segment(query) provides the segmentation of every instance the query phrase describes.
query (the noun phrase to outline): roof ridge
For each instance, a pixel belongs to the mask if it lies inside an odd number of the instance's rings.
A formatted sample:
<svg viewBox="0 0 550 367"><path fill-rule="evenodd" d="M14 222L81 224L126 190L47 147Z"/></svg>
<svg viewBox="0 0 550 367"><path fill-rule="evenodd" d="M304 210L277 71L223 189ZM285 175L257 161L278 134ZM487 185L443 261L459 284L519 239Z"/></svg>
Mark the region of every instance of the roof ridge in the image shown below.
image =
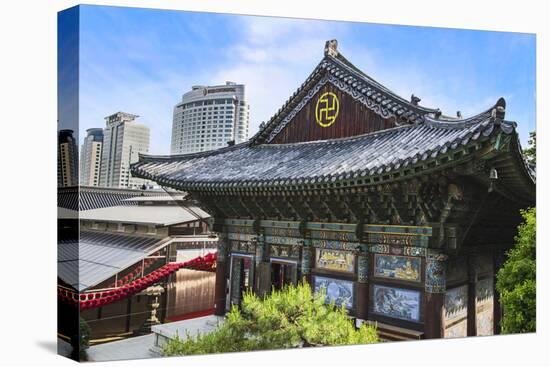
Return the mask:
<svg viewBox="0 0 550 367"><path fill-rule="evenodd" d="M505 110L506 103L504 98L500 97L497 102L487 109L477 114L470 116L466 118L451 118L439 116L440 117L432 117L428 115L424 116L425 121L429 124L435 125L436 124L441 126L445 125L450 126L468 126L480 122L480 120L492 118L493 119L498 119L502 122L504 122Z"/></svg>
<svg viewBox="0 0 550 367"><path fill-rule="evenodd" d="M388 93L392 97L396 99L400 102L406 104L410 108L421 111L425 113L434 113L440 110L437 108L431 108L414 104L409 101L383 84L379 82L363 71L357 67L346 58L341 53L337 53L339 54L335 57L329 54L325 57L331 61L335 61L344 66L351 69L352 72L356 73L368 82L372 84L372 86L380 90L380 92Z"/></svg>
<svg viewBox="0 0 550 367"><path fill-rule="evenodd" d="M240 148L241 146L248 145L252 138L242 143L211 150L199 152L178 154L170 155L172 154L161 155L157 155L145 153L138 153L139 160L131 164L130 168L137 163L143 158L144 160L149 159L165 159L196 158L203 157L220 154L234 149Z"/></svg>

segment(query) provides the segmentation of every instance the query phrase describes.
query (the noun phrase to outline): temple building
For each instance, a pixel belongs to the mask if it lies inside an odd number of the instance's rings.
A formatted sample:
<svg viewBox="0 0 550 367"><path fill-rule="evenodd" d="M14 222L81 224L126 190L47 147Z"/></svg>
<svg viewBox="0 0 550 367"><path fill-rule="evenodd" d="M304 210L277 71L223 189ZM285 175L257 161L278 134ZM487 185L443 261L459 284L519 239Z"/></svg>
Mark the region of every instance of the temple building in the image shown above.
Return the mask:
<svg viewBox="0 0 550 367"><path fill-rule="evenodd" d="M209 214L200 209L187 196L158 190L141 190L78 186L58 188L58 287L59 335L66 340L71 339L71 329L80 316L90 328L90 343L95 344L150 333L152 325L210 314L214 312L215 273L211 271L197 271L197 266L188 266L190 261L216 252L217 237L208 231Z"/></svg>
<svg viewBox="0 0 550 367"><path fill-rule="evenodd" d="M477 115L465 118L444 116L439 109L421 106L419 97L402 98L354 66L339 52L336 40L326 42L324 57L303 83L249 141L208 152L168 156L140 155L140 160L130 168L134 176L155 181L162 186L186 192L214 217L213 229L219 236L216 275L216 313L220 315L241 302L243 290L250 289L262 295L276 288L305 279L315 291L326 289L327 300L344 306L358 322L376 322L380 332L386 339L436 338L497 334L502 313L495 288L495 276L504 259L504 252L513 245L521 209L535 205L535 176L522 157L516 122L505 120L506 104L503 98Z"/></svg>

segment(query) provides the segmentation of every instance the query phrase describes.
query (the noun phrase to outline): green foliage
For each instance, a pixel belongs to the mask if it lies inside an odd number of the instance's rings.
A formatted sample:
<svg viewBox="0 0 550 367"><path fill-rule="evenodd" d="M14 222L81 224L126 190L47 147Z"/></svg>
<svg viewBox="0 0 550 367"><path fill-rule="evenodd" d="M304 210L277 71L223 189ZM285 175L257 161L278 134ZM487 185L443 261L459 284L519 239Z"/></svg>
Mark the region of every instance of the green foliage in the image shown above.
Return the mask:
<svg viewBox="0 0 550 367"><path fill-rule="evenodd" d="M375 327L363 325L357 330L347 315L346 309L324 304L325 294L313 294L309 285L304 282L296 286L289 286L280 291L273 291L270 295L263 299L249 292L244 295L240 309L234 306L226 316L226 320L213 332L183 339L175 338L165 345L163 351L164 355L182 355L233 352L302 347L374 343L379 341Z"/></svg>
<svg viewBox="0 0 550 367"><path fill-rule="evenodd" d="M91 331L90 327L89 326L85 320L81 316L79 319L79 340L80 350L83 351L89 348L89 342Z"/></svg>
<svg viewBox="0 0 550 367"><path fill-rule="evenodd" d="M78 332L75 331L71 338L70 342L72 347L71 358L78 361L86 361L88 357L86 351L89 347L89 342L91 331L90 327L86 322L84 318L80 317L79 316Z"/></svg>
<svg viewBox="0 0 550 367"><path fill-rule="evenodd" d="M506 262L497 274L497 290L499 291L504 311L502 322L502 333L513 333L534 332L536 328L536 207L520 212L525 220L518 228L515 247L508 252Z"/></svg>
<svg viewBox="0 0 550 367"><path fill-rule="evenodd" d="M523 153L524 157L527 162L531 164L536 165L536 131L532 131L534 132L530 132L529 139L528 141L529 147L524 150Z"/></svg>

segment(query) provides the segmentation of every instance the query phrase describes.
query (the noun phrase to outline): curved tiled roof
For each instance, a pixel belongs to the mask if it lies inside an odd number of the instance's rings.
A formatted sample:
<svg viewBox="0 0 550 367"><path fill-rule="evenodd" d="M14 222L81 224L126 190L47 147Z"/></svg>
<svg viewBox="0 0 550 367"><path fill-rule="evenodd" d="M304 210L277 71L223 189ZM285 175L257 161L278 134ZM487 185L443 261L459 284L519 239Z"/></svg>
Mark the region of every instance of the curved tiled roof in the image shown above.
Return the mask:
<svg viewBox="0 0 550 367"><path fill-rule="evenodd" d="M145 196L150 197L167 195L164 191L145 190L125 189L100 187L80 186L72 186L70 187L62 187L58 188L58 207L74 210L87 210L122 205L137 205L137 202L127 201L127 199Z"/></svg>
<svg viewBox="0 0 550 367"><path fill-rule="evenodd" d="M81 291L100 283L166 245L166 240L154 237L134 236L96 232L81 231L79 241L67 240L60 240L58 244L58 276L66 283Z"/></svg>
<svg viewBox="0 0 550 367"><path fill-rule="evenodd" d="M313 184L345 179L378 175L414 165L419 162L431 159L467 144L471 141L483 140L499 131L509 135L515 132L514 124L506 121L495 122L491 117L486 117L480 121L464 121L443 123L439 124L433 121L422 124L409 125L348 138L288 144L238 145L214 151L196 154L176 156L152 156L142 155L139 162L132 166L132 172L135 176L153 179L165 185L182 188L205 185L217 187L248 184L261 185Z"/></svg>

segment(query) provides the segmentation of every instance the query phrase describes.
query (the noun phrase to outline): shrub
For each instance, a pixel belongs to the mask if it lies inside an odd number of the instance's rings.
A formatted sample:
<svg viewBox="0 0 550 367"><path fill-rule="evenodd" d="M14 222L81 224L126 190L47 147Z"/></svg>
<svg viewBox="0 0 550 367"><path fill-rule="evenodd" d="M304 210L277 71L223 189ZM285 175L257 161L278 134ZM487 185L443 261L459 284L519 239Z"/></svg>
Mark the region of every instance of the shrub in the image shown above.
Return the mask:
<svg viewBox="0 0 550 367"><path fill-rule="evenodd" d="M303 282L296 286L289 286L280 291L273 290L270 295L262 299L249 291L245 294L240 308L234 306L226 316L226 320L213 332L183 339L178 337L168 342L163 349L164 355L182 355L246 351L303 347L373 343L379 341L375 327L363 325L356 329L345 308L339 308L331 304L325 304L325 294L314 294L307 283Z"/></svg>
<svg viewBox="0 0 550 367"><path fill-rule="evenodd" d="M507 254L507 259L497 276L497 289L500 294L500 299L504 311L501 323L503 333L520 333L536 331L536 209L532 208L521 212L525 222L519 225L515 246Z"/></svg>

